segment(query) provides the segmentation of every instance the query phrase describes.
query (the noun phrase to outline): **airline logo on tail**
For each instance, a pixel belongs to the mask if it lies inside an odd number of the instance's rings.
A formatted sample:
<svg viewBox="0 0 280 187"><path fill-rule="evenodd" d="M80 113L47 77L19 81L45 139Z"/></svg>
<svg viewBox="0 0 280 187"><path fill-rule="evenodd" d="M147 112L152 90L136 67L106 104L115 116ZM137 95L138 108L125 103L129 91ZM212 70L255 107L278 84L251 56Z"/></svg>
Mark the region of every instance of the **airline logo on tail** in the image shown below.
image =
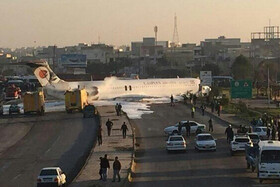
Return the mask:
<svg viewBox="0 0 280 187"><path fill-rule="evenodd" d="M46 86L46 85L50 84L50 75L49 70L45 67L41 66L41 67L36 68L34 72L35 75L42 86Z"/></svg>

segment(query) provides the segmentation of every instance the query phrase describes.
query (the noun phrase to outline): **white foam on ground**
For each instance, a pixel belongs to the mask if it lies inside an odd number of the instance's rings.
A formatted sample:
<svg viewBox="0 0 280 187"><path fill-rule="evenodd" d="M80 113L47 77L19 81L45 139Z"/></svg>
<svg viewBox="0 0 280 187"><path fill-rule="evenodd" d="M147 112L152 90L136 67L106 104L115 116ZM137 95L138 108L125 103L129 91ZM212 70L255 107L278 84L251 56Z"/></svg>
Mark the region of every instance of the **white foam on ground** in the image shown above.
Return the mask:
<svg viewBox="0 0 280 187"><path fill-rule="evenodd" d="M93 101L94 106L107 106L116 105L116 103L121 103L122 107L122 109L127 115L130 119L141 119L141 116L145 114L150 114L154 112L151 110L149 105L152 104L166 103L170 103L170 98L168 97L164 97L160 98L148 98L138 99L138 102L133 101L133 98L128 98L124 99L120 98L116 100L103 100ZM45 112L58 112L65 111L65 102L60 100L58 101L52 100L54 101L46 101L45 104ZM4 114L8 114L9 109L10 105L4 105ZM183 97L177 96L175 96L174 99L176 101L181 101ZM21 113L23 113L23 104L21 103L17 105L19 105L21 109Z"/></svg>

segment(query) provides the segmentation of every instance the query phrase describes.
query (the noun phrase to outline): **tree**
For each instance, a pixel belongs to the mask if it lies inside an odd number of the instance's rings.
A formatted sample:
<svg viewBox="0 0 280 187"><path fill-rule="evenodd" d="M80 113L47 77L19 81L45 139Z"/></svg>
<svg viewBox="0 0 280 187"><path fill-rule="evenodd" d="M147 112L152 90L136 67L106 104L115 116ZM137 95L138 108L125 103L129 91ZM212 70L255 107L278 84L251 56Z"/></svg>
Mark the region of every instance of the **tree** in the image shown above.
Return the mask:
<svg viewBox="0 0 280 187"><path fill-rule="evenodd" d="M232 69L232 73L235 80L250 79L252 79L253 75L253 69L252 65L248 59L245 56L241 55L237 57L234 62L231 69Z"/></svg>

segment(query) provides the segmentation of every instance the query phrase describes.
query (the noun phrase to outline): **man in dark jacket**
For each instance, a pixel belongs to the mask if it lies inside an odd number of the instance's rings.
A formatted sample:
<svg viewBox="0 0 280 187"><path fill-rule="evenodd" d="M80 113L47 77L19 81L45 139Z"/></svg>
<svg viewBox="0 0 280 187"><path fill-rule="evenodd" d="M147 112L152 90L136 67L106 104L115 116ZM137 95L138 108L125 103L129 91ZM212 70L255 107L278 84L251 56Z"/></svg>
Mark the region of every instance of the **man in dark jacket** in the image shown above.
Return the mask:
<svg viewBox="0 0 280 187"><path fill-rule="evenodd" d="M114 122L110 121L109 117L108 120L106 123L108 134L109 137L111 135L111 131L113 124L113 123Z"/></svg>
<svg viewBox="0 0 280 187"><path fill-rule="evenodd" d="M213 123L211 117L208 122L209 124L209 132L213 132Z"/></svg>
<svg viewBox="0 0 280 187"><path fill-rule="evenodd" d="M122 112L122 106L120 102L118 106L119 115L121 116Z"/></svg>
<svg viewBox="0 0 280 187"><path fill-rule="evenodd" d="M226 128L225 133L227 136L227 142L230 143L233 139L234 134L232 129L231 126L232 125L230 125Z"/></svg>
<svg viewBox="0 0 280 187"><path fill-rule="evenodd" d="M111 182L115 182L116 176L117 174L118 178L118 182L120 182L121 178L120 177L121 164L118 159L118 157L115 157L115 160L113 164L113 181Z"/></svg>
<svg viewBox="0 0 280 187"><path fill-rule="evenodd" d="M125 121L121 127L123 138L126 138L126 133L128 130L128 128L126 124L125 125Z"/></svg>
<svg viewBox="0 0 280 187"><path fill-rule="evenodd" d="M107 158L107 153L106 155L105 153L104 158L101 159L101 165L102 173L102 177L103 181L106 181L107 180L107 176L108 168L110 168L109 160Z"/></svg>

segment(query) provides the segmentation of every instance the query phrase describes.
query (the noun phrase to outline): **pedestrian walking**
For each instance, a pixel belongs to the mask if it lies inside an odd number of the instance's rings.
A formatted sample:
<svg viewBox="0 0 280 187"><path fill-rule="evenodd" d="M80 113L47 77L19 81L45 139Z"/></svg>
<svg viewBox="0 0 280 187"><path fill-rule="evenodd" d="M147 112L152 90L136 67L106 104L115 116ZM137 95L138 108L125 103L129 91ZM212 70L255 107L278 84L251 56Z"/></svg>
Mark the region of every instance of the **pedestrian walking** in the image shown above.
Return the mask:
<svg viewBox="0 0 280 187"><path fill-rule="evenodd" d="M213 132L213 123L211 117L208 122L209 126L209 132Z"/></svg>
<svg viewBox="0 0 280 187"><path fill-rule="evenodd" d="M104 158L101 159L101 163L102 175L102 180L105 181L107 180L107 177L108 169L110 169L110 166L109 161L107 157L107 153L106 155L105 153Z"/></svg>
<svg viewBox="0 0 280 187"><path fill-rule="evenodd" d="M280 128L277 129L278 135L278 141L280 141Z"/></svg>
<svg viewBox="0 0 280 187"><path fill-rule="evenodd" d="M192 106L191 111L191 117L194 118L195 108L196 107Z"/></svg>
<svg viewBox="0 0 280 187"><path fill-rule="evenodd" d="M170 98L171 102L171 106L175 106L174 102L174 98L172 94Z"/></svg>
<svg viewBox="0 0 280 187"><path fill-rule="evenodd" d="M99 171L100 179L98 180L102 180L102 164L101 166L102 161L102 157L98 158L100 159L100 167Z"/></svg>
<svg viewBox="0 0 280 187"><path fill-rule="evenodd" d="M190 131L191 129L189 121L187 121L186 126L186 136L190 136Z"/></svg>
<svg viewBox="0 0 280 187"><path fill-rule="evenodd" d="M102 145L102 128L100 124L97 135L98 143L99 146Z"/></svg>
<svg viewBox="0 0 280 187"><path fill-rule="evenodd" d="M125 125L125 121L121 127L122 133L124 140L126 137L126 133L128 130L128 128L126 124Z"/></svg>
<svg viewBox="0 0 280 187"><path fill-rule="evenodd" d="M122 106L120 102L118 105L118 110L120 117L122 113Z"/></svg>
<svg viewBox="0 0 280 187"><path fill-rule="evenodd" d="M202 114L202 116L204 116L205 110L205 105L203 103L200 107Z"/></svg>
<svg viewBox="0 0 280 187"><path fill-rule="evenodd" d="M118 177L118 182L122 181L121 180L120 176L121 164L119 160L118 161L118 157L115 157L115 160L113 164L113 178L112 182L115 182L116 176Z"/></svg>
<svg viewBox="0 0 280 187"><path fill-rule="evenodd" d="M117 115L118 117L119 115L119 105L120 104L116 103L115 108Z"/></svg>
<svg viewBox="0 0 280 187"><path fill-rule="evenodd" d="M233 135L234 135L231 125L230 125L226 128L225 133L227 136L227 143L230 143L233 139Z"/></svg>
<svg viewBox="0 0 280 187"><path fill-rule="evenodd" d="M112 120L111 122L109 118L108 117L108 121L106 123L108 135L109 137L111 135L111 131L113 124Z"/></svg>

